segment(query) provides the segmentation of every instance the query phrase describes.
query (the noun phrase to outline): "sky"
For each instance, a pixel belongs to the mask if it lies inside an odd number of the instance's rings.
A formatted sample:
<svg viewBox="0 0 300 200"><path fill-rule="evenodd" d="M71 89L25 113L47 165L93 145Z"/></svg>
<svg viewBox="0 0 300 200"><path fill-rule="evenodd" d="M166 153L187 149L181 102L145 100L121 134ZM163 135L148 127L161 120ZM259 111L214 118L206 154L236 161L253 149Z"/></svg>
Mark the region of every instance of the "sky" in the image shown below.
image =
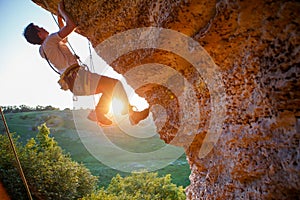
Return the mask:
<svg viewBox="0 0 300 200"><path fill-rule="evenodd" d="M61 109L74 107L73 96L71 92L61 90L57 82L59 77L50 67L46 61L40 57L38 50L40 45L33 45L28 43L23 36L24 29L28 24L32 22L37 25L43 27L50 33L58 31L58 28L50 12L47 11L29 0L0 0L0 11L1 21L0 42L1 46L0 63L0 105L3 106L25 105L33 107L38 105L45 106L50 105ZM76 53L84 63L89 64L89 51L88 40L76 33L72 33L69 39L69 41ZM107 75L120 79L122 77L108 68L98 56L93 54L93 60L96 59L95 68L106 67Z"/></svg>

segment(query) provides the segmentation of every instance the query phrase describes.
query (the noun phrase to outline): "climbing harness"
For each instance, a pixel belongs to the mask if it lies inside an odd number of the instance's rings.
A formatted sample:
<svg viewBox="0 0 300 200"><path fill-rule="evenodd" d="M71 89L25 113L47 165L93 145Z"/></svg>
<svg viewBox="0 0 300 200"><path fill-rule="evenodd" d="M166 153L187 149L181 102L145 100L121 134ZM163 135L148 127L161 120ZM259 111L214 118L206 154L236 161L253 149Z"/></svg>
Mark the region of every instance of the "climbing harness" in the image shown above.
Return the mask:
<svg viewBox="0 0 300 200"><path fill-rule="evenodd" d="M14 155L18 170L24 185L29 199L31 200L34 198L32 198L30 190L24 173L18 156L15 146L11 137L9 129L7 124L6 121L4 114L2 110L2 108L0 105L0 111L3 123L4 124L7 135L10 142L10 145L14 154Z"/></svg>

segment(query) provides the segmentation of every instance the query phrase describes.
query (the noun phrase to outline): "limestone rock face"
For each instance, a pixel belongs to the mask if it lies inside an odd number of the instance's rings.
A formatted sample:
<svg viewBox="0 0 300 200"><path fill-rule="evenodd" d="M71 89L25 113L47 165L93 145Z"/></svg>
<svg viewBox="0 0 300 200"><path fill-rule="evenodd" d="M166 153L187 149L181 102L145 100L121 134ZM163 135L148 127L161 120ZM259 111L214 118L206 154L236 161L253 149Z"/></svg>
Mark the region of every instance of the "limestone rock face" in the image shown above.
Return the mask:
<svg viewBox="0 0 300 200"><path fill-rule="evenodd" d="M245 1L225 0L214 1L204 0L162 0L158 1L146 0L89 0L83 1L65 0L66 9L78 23L77 32L88 38L95 47L114 35L128 30L145 27L157 27L171 29L182 33L198 42L206 51L218 68L219 80L222 84L213 87L224 87L223 99L218 106L214 104L214 93L208 83L211 77L206 77L195 68L188 60L177 54L163 49L143 48L128 52L109 62L116 71L123 74L141 65L152 63L159 63L172 69L171 75L166 76L163 70L157 73L158 69L149 67L146 71L137 70L134 76L130 76L127 81L131 86L156 74L162 82L148 84L136 88L136 92L147 99L150 105L160 105L152 110L160 136L165 142L184 147L191 167L190 186L186 189L187 199L294 199L300 196L300 51L300 1L276 0ZM222 109L226 110L223 122L219 127L221 132L209 154L201 156L201 148L211 126L214 125L212 121L215 109ZM182 101L180 96L186 88L185 81L190 84L197 101L185 103L189 119L182 119L182 109L178 102ZM38 4L56 14L58 0L32 0ZM167 82L176 88L176 92L169 88ZM192 133L186 130L193 125ZM194 113L198 113L195 118Z"/></svg>

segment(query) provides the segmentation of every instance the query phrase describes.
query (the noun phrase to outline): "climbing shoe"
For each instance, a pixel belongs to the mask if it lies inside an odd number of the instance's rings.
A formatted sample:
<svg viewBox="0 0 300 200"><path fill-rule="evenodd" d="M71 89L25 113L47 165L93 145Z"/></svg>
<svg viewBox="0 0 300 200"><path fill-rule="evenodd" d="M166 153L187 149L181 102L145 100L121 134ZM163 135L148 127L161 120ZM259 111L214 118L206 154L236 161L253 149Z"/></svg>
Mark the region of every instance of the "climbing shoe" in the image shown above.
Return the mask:
<svg viewBox="0 0 300 200"><path fill-rule="evenodd" d="M112 125L112 121L105 116L104 114L100 113L96 113L96 111L94 110L90 112L87 118L92 121L98 122L97 123L101 126L108 126Z"/></svg>
<svg viewBox="0 0 300 200"><path fill-rule="evenodd" d="M133 106L129 106L129 118L131 125L136 125L142 120L146 119L148 117L149 113L149 108L146 109L142 111L135 111L133 110Z"/></svg>

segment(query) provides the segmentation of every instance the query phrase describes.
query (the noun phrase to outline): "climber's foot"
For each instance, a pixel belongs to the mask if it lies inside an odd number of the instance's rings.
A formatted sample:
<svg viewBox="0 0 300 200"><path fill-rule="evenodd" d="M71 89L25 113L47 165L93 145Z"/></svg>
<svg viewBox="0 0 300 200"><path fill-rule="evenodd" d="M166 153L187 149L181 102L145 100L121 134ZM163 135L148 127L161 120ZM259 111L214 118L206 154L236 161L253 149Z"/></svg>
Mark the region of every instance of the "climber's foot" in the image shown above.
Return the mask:
<svg viewBox="0 0 300 200"><path fill-rule="evenodd" d="M97 120L97 118L95 110L92 110L87 117L89 120L96 122Z"/></svg>
<svg viewBox="0 0 300 200"><path fill-rule="evenodd" d="M103 122L98 121L97 124L102 127L112 126L113 124L111 120L109 121L111 122L106 123L108 122L103 123Z"/></svg>
<svg viewBox="0 0 300 200"><path fill-rule="evenodd" d="M149 108L146 109L142 111L134 111L132 106L130 106L129 109L129 118L131 125L136 125L142 120L146 119L148 117L149 113Z"/></svg>
<svg viewBox="0 0 300 200"><path fill-rule="evenodd" d="M92 121L94 121L98 123L98 125L103 126L108 126L112 125L112 121L106 117L103 113L96 113L96 111L94 110L90 112L87 118Z"/></svg>
<svg viewBox="0 0 300 200"><path fill-rule="evenodd" d="M124 108L121 110L121 115L125 115L129 113L129 110L125 108ZM125 107L125 106L124 106Z"/></svg>

